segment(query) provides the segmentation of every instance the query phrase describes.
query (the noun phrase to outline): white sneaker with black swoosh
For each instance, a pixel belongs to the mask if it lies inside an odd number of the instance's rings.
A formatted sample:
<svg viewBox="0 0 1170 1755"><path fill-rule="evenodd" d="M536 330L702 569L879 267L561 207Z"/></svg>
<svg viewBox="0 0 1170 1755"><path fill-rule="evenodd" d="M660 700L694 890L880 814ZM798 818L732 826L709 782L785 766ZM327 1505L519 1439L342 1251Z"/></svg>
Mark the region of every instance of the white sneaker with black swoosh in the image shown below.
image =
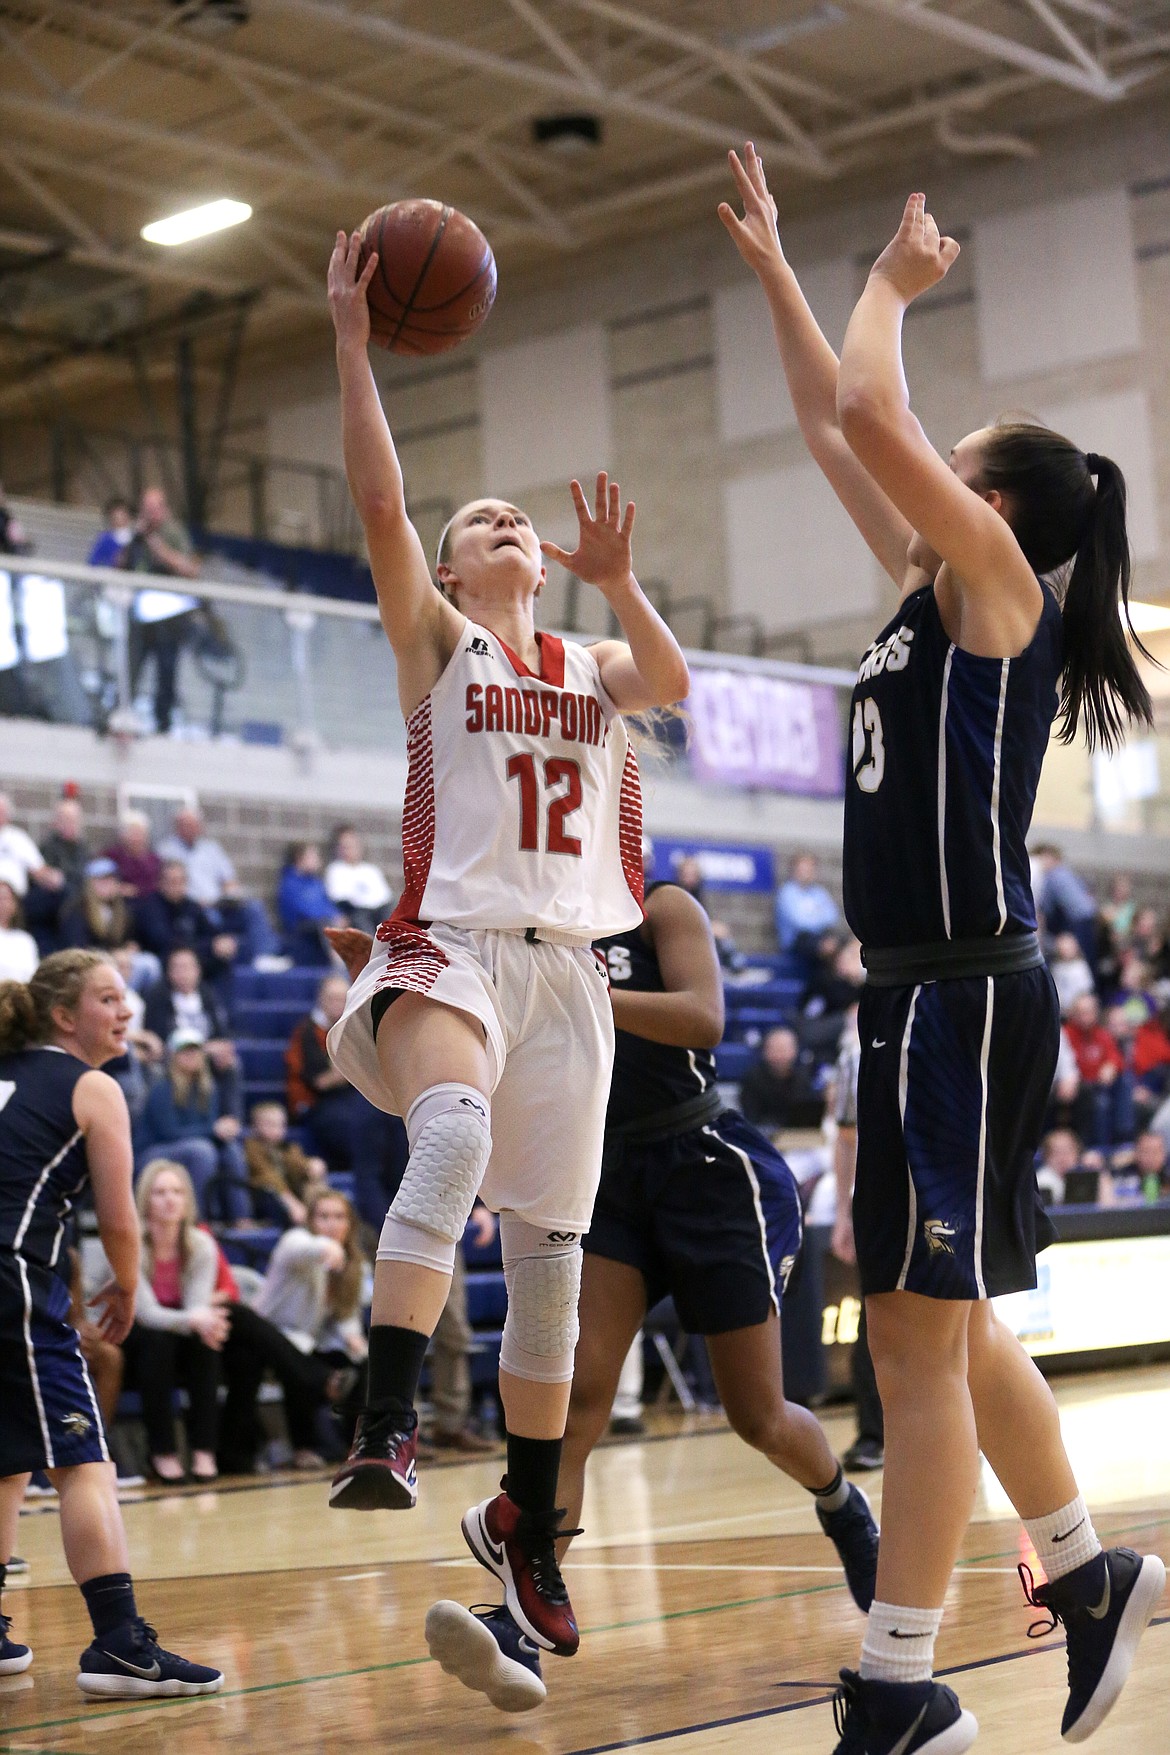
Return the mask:
<svg viewBox="0 0 1170 1755"><path fill-rule="evenodd" d="M81 1655L77 1683L83 1694L104 1698L129 1698L191 1696L218 1692L224 1685L224 1675L216 1669L196 1664L158 1646L156 1630L139 1616L94 1641Z"/></svg>
<svg viewBox="0 0 1170 1755"><path fill-rule="evenodd" d="M1073 1744L1086 1741L1099 1727L1115 1703L1127 1679L1139 1641L1163 1593L1167 1569L1158 1556L1141 1556L1125 1547L1103 1551L1064 1577L1036 1587L1030 1569L1021 1565L1019 1571L1027 1602L1046 1611L1049 1619L1032 1624L1028 1637L1042 1638L1063 1622L1066 1630L1069 1694L1061 1726L1062 1737Z"/></svg>
<svg viewBox="0 0 1170 1755"><path fill-rule="evenodd" d="M429 1651L445 1672L454 1676L469 1689L483 1693L499 1710L513 1713L526 1711L541 1705L548 1693L542 1678L539 1649L519 1627L505 1606L478 1605L470 1609L452 1601L441 1601L433 1605L426 1616L425 1633Z"/></svg>

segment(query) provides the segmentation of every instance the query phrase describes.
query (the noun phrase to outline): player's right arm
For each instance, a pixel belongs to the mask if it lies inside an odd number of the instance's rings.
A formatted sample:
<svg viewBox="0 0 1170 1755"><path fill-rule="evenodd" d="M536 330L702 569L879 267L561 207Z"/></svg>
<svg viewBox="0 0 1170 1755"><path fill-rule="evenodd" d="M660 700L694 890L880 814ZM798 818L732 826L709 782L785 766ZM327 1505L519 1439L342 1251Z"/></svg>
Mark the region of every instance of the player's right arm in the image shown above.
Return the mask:
<svg viewBox="0 0 1170 1755"><path fill-rule="evenodd" d="M751 143L746 144L744 162L732 151L728 158L745 210L741 220L727 201L720 204L719 215L745 262L757 275L769 305L780 358L802 435L810 452L873 554L901 592L917 589L928 576L907 563L907 551L914 530L857 458L842 434L837 412L838 359L820 328L784 252L778 234L776 208L766 184L762 163Z"/></svg>
<svg viewBox="0 0 1170 1755"><path fill-rule="evenodd" d="M105 1338L118 1343L126 1337L133 1320L140 1259L140 1228L133 1196L133 1157L129 1114L122 1090L110 1075L94 1069L80 1077L74 1091L73 1114L84 1137L100 1239L114 1278L92 1301L99 1310L98 1326Z"/></svg>
<svg viewBox="0 0 1170 1755"><path fill-rule="evenodd" d="M368 358L370 327L366 290L378 261L373 253L359 276L360 235L339 232L329 265L328 296L336 334L336 354L340 385L344 461L351 494L365 532L382 624L398 661L400 698L407 717L432 688L454 650L464 621L434 586L419 537L407 514L402 473Z"/></svg>

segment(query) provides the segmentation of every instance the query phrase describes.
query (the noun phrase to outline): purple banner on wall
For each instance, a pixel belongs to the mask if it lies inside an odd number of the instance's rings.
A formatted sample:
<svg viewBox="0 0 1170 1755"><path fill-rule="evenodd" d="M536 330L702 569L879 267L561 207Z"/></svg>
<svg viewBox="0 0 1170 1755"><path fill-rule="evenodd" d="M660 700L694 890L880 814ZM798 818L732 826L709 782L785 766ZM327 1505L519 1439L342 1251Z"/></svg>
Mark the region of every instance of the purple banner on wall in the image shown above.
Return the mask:
<svg viewBox="0 0 1170 1755"><path fill-rule="evenodd" d="M825 797L843 795L843 744L833 687L790 680L755 672L698 667L692 670L692 689L687 705L693 724L690 752L693 769L698 779L749 788Z"/></svg>

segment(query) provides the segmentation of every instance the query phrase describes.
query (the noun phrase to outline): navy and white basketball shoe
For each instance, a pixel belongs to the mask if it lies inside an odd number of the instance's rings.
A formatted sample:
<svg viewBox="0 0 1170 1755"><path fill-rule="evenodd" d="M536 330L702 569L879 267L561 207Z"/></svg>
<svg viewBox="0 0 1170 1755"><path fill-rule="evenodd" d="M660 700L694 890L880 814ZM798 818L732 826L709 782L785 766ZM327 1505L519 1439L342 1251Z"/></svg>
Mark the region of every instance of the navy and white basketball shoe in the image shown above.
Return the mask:
<svg viewBox="0 0 1170 1755"><path fill-rule="evenodd" d="M424 1627L429 1651L445 1672L454 1676L468 1688L484 1694L500 1711L515 1713L531 1710L544 1702L547 1692L541 1673L539 1649L518 1626L506 1606L476 1605L472 1610L452 1601L439 1601L429 1609Z"/></svg>
<svg viewBox="0 0 1170 1755"><path fill-rule="evenodd" d="M1022 1565L1018 1568L1028 1604L1045 1610L1049 1619L1029 1627L1029 1637L1042 1638L1062 1622L1066 1630L1069 1694L1060 1730L1064 1740L1075 1743L1086 1741L1099 1727L1115 1703L1127 1679L1139 1641L1165 1588L1166 1568L1158 1556L1142 1556L1125 1547L1104 1551L1068 1575L1036 1587L1030 1570Z"/></svg>
<svg viewBox="0 0 1170 1755"><path fill-rule="evenodd" d="M523 1633L539 1647L565 1657L575 1655L579 1644L579 1633L556 1557L556 1540L583 1532L559 1529L563 1509L536 1516L522 1510L505 1491L469 1509L460 1523L466 1541L476 1560L504 1584L507 1608Z"/></svg>
<svg viewBox="0 0 1170 1755"><path fill-rule="evenodd" d="M847 1502L836 1512L825 1512L818 1505L817 1516L822 1528L837 1550L853 1600L864 1614L868 1614L875 1595L879 1540L879 1532L868 1498L856 1485L851 1483Z"/></svg>
<svg viewBox="0 0 1170 1755"><path fill-rule="evenodd" d="M8 1632L11 1622L10 1617L0 1614L0 1676L13 1675L24 1671L32 1664L33 1654L29 1647L9 1639Z"/></svg>
<svg viewBox="0 0 1170 1755"><path fill-rule="evenodd" d="M333 1478L328 1502L332 1508L361 1510L414 1508L417 1501L417 1462L418 1440L417 1416L397 1413L376 1414L366 1410L359 1418L349 1456Z"/></svg>
<svg viewBox="0 0 1170 1755"><path fill-rule="evenodd" d="M156 1630L138 1616L104 1636L95 1639L81 1655L77 1683L83 1694L105 1698L127 1698L189 1696L217 1693L224 1685L224 1676L219 1670L191 1662L158 1646Z"/></svg>
<svg viewBox="0 0 1170 1755"><path fill-rule="evenodd" d="M851 1670L840 1671L840 1686L834 1698L834 1720L840 1739L834 1755L962 1755L975 1742L978 1726L973 1714L963 1709L952 1690L934 1681L907 1684L865 1680Z"/></svg>

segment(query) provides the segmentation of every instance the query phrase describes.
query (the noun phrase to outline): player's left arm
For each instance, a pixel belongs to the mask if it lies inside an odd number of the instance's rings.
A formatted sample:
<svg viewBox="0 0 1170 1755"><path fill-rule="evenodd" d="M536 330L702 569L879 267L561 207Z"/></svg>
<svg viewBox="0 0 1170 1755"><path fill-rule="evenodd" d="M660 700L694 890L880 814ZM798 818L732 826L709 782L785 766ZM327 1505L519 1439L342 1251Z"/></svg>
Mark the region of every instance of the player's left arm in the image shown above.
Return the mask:
<svg viewBox="0 0 1170 1755"><path fill-rule="evenodd" d="M652 936L665 991L661 993L625 991L619 984L611 989L615 1025L619 1029L664 1045L695 1049L713 1049L722 1039L724 1024L723 987L717 952L708 917L698 901L676 885L666 885L652 892L645 905L646 925Z"/></svg>
<svg viewBox="0 0 1170 1755"><path fill-rule="evenodd" d="M689 669L684 655L674 635L641 590L632 568L631 536L635 517L635 505L631 500L622 514L620 488L602 472L597 476L594 514L590 513L582 486L576 479L569 484L579 524L577 549L571 553L548 541L541 542L541 552L601 591L618 620L626 641L604 640L591 648L607 693L619 711L637 711L673 704L689 694Z"/></svg>

